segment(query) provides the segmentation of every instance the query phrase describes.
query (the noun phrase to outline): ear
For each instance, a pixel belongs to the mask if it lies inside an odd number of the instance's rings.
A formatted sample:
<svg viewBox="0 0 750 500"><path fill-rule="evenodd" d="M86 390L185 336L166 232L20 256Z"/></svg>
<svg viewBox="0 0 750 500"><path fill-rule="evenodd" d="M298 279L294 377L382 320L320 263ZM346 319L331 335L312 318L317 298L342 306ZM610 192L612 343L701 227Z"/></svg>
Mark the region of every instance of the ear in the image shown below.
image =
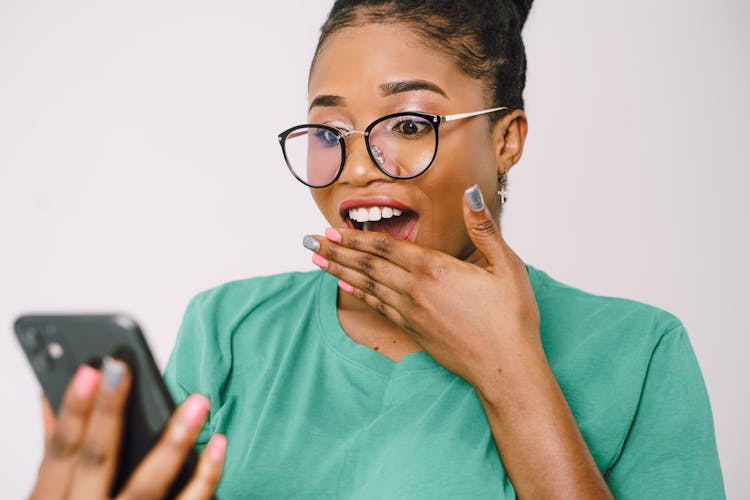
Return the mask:
<svg viewBox="0 0 750 500"><path fill-rule="evenodd" d="M496 124L493 133L493 142L495 150L496 163L498 168L498 173L507 173L513 165L519 161L522 155L528 129L528 123L524 110L516 109L501 118Z"/></svg>

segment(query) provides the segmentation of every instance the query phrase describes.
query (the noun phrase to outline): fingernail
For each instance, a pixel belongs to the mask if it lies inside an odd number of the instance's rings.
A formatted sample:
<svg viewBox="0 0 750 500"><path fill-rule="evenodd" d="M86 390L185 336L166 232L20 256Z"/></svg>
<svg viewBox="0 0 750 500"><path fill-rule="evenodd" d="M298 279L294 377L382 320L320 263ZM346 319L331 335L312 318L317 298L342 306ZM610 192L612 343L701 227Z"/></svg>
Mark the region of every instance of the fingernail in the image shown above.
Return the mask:
<svg viewBox="0 0 750 500"><path fill-rule="evenodd" d="M207 450L211 459L217 462L222 461L225 455L227 446L227 438L222 434L217 433L212 435L207 445Z"/></svg>
<svg viewBox="0 0 750 500"><path fill-rule="evenodd" d="M102 368L102 383L105 389L109 391L113 391L119 388L123 381L126 372L124 363L119 362L110 356L104 357Z"/></svg>
<svg viewBox="0 0 750 500"><path fill-rule="evenodd" d="M327 239L335 243L339 243L341 241L342 237L340 233L336 230L333 228L327 228L325 231L325 235Z"/></svg>
<svg viewBox="0 0 750 500"><path fill-rule="evenodd" d="M74 379L74 388L76 393L79 397L86 398L92 395L99 383L101 376L99 371L87 365L81 365L76 372Z"/></svg>
<svg viewBox="0 0 750 500"><path fill-rule="evenodd" d="M483 197L481 191L476 183L475 185L469 188L465 192L465 197L470 207L474 211L481 211L484 207L484 202Z"/></svg>
<svg viewBox="0 0 750 500"><path fill-rule="evenodd" d="M353 293L354 288L352 285L347 282L343 280L339 280L338 282L338 286L345 291L349 293Z"/></svg>
<svg viewBox="0 0 750 500"><path fill-rule="evenodd" d="M183 423L189 426L197 426L206 416L210 406L209 400L205 397L199 394L191 394L185 402L181 414L181 419Z"/></svg>
<svg viewBox="0 0 750 500"><path fill-rule="evenodd" d="M323 269L327 268L329 263L328 260L321 256L320 254L314 253L312 257L312 262L319 267Z"/></svg>
<svg viewBox="0 0 750 500"><path fill-rule="evenodd" d="M305 235L303 238L303 247L311 251L315 252L320 249L320 244L315 238L310 235Z"/></svg>

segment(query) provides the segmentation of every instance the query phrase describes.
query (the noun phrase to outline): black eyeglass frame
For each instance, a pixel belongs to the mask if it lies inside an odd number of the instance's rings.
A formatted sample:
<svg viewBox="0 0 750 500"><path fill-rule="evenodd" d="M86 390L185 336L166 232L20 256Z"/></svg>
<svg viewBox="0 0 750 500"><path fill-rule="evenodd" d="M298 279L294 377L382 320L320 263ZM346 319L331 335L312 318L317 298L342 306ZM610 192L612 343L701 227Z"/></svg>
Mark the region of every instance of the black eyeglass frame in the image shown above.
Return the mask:
<svg viewBox="0 0 750 500"><path fill-rule="evenodd" d="M508 109L507 107L497 107L478 111L448 115L440 115L415 111L405 111L386 115L375 120L363 131L345 131L325 124L303 124L291 127L277 135L287 167L294 177L307 186L313 188L325 188L335 183L343 171L346 159L346 147L345 138L355 133L363 133L365 140L365 145L369 156L374 165L387 176L394 179L406 180L415 178L425 173L435 161L437 154L439 139L439 125L445 122ZM386 120L395 118L401 116L417 116L429 122L433 128L435 135L435 145L432 158L426 167L414 175L406 176L400 176L392 174L383 168L374 156L369 140L370 133L375 126ZM321 185L313 185L301 178L292 167L286 152L285 146L287 137L297 130L313 127L326 130L332 132L336 137L340 146L341 160L336 174L329 183Z"/></svg>

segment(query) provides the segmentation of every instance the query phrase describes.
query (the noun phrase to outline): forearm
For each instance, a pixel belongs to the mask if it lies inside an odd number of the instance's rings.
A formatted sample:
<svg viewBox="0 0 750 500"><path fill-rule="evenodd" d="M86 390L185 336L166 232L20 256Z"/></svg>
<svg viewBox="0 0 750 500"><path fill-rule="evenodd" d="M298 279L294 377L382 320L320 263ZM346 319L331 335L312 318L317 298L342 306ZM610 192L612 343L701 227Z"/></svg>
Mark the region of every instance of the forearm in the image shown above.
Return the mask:
<svg viewBox="0 0 750 500"><path fill-rule="evenodd" d="M517 353L512 360L492 363L475 387L484 407L494 440L507 474L514 486L519 498L565 498L588 499L613 498L590 453L561 390L550 369L543 351L541 347Z"/></svg>

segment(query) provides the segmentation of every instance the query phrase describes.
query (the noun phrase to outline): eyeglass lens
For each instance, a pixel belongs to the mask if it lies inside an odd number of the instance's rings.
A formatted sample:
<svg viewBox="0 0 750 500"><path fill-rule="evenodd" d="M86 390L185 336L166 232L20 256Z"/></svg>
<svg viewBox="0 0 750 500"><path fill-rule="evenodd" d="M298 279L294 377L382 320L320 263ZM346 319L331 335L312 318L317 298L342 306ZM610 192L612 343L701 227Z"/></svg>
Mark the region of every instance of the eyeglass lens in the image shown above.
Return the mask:
<svg viewBox="0 0 750 500"><path fill-rule="evenodd" d="M432 124L423 117L414 114L383 118L371 127L368 139L371 157L382 170L393 177L402 178L414 177L424 171L433 160L436 147L436 131ZM297 129L287 135L284 146L288 165L299 178L313 186L321 186L329 184L338 175L343 163L343 150L336 133L328 129L312 125Z"/></svg>

